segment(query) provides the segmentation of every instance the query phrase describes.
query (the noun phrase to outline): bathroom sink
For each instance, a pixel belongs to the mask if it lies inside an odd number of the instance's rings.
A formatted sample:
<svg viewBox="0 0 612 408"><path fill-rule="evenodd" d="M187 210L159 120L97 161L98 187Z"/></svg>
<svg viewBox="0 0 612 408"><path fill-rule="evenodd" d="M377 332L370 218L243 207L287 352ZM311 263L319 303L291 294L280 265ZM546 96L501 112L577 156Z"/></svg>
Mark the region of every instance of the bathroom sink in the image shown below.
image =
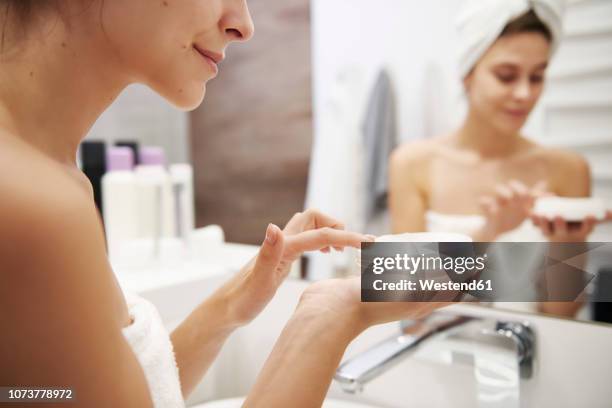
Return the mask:
<svg viewBox="0 0 612 408"><path fill-rule="evenodd" d="M202 404L189 407L191 408L241 408L245 398L235 398L233 399L229 399L214 401ZM378 408L372 405L367 405L359 404L347 401L338 400L334 399L328 399L323 403L322 408Z"/></svg>

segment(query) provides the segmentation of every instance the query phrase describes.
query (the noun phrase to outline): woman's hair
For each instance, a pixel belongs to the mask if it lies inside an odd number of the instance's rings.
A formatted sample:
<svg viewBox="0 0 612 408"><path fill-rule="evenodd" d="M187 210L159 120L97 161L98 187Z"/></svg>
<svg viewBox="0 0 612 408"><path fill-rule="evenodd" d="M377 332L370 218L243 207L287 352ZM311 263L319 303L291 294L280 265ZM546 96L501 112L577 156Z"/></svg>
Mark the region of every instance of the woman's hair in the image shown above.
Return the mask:
<svg viewBox="0 0 612 408"><path fill-rule="evenodd" d="M0 21L2 21L3 26L6 25L8 19L13 18L17 18L20 23L24 24L28 22L35 11L57 4L57 0L0 0Z"/></svg>
<svg viewBox="0 0 612 408"><path fill-rule="evenodd" d="M10 35L9 30L20 29L21 32L25 33L27 27L31 23L35 13L47 9L53 5L57 6L57 0L0 0L0 53L4 48L6 38Z"/></svg>
<svg viewBox="0 0 612 408"><path fill-rule="evenodd" d="M549 28L538 16L535 11L531 10L506 25L499 37L502 37L514 34L530 32L528 33L540 33L550 42L554 41L552 32Z"/></svg>

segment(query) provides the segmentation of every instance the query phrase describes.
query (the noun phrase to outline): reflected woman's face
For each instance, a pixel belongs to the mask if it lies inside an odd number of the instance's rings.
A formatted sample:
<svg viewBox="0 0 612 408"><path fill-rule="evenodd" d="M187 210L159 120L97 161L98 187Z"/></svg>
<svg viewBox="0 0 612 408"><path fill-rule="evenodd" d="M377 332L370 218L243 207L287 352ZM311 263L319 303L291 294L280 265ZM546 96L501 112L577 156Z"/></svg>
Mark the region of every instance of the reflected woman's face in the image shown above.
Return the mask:
<svg viewBox="0 0 612 408"><path fill-rule="evenodd" d="M511 134L517 133L524 125L543 91L545 75L551 50L551 46L548 40L541 33L519 33L501 37L489 50L477 64L465 81L471 111L489 122L501 132Z"/></svg>
<svg viewBox="0 0 612 408"><path fill-rule="evenodd" d="M230 42L247 40L253 35L253 24L245 0L104 0L101 14L105 40L118 57L123 70L129 75L131 80L146 84L174 104L185 109L196 108L201 102L205 93L206 82L217 75L217 64L225 55L225 50Z"/></svg>

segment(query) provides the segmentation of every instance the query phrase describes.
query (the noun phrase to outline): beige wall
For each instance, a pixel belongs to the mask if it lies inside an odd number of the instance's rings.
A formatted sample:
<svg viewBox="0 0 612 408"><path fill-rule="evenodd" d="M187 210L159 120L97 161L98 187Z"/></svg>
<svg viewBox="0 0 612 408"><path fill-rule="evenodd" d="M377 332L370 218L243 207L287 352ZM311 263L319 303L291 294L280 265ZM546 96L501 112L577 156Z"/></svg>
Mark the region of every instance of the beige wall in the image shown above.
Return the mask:
<svg viewBox="0 0 612 408"><path fill-rule="evenodd" d="M303 209L312 136L310 33L310 13L308 0L250 0L249 4L256 27L254 38L247 44L234 44L229 48L226 59L221 65L220 76L208 84L206 100L200 108L191 114L191 148L195 172L197 225L201 226L213 223L219 224L224 228L228 241L255 243L262 241L267 223L284 224L293 213Z"/></svg>

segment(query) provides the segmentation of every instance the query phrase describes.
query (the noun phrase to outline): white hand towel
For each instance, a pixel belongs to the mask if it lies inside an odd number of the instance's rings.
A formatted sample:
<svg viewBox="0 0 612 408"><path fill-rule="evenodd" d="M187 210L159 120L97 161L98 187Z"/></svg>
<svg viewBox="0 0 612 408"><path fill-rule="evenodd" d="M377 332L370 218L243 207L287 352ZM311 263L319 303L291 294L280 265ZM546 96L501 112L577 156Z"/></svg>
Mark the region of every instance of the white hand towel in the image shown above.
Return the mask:
<svg viewBox="0 0 612 408"><path fill-rule="evenodd" d="M185 405L180 386L179 374L174 355L172 344L168 333L163 324L156 308L149 302L135 295L126 294L127 303L133 322L130 326L123 329L123 335L131 346L144 371L155 408L184 408Z"/></svg>
<svg viewBox="0 0 612 408"><path fill-rule="evenodd" d="M466 0L466 4L457 21L459 56L459 63L461 78L465 78L480 59L498 38L507 24L526 13L532 9L550 30L553 38L552 45L552 55L557 51L563 32L563 17L565 10L565 0Z"/></svg>

